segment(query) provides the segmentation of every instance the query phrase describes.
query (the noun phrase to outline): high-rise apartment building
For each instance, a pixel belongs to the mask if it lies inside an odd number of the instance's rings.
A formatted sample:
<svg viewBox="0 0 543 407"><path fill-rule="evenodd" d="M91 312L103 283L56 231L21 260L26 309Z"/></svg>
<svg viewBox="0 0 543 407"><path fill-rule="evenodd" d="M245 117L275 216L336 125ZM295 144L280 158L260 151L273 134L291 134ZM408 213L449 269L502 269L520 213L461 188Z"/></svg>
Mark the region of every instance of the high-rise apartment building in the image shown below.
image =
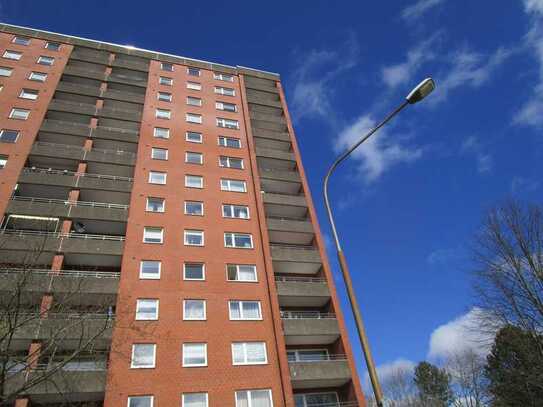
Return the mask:
<svg viewBox="0 0 543 407"><path fill-rule="evenodd" d="M0 28L0 290L3 399L14 406L199 407L309 407L364 406L363 397L317 221L278 74L229 66L4 24Z"/></svg>

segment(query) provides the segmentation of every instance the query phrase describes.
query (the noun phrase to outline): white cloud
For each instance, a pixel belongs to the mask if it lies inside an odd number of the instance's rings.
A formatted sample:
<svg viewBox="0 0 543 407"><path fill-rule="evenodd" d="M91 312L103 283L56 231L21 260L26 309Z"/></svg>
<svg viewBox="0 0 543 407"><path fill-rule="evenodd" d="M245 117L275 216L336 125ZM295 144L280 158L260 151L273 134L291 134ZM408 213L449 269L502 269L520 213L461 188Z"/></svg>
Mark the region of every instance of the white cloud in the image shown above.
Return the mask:
<svg viewBox="0 0 543 407"><path fill-rule="evenodd" d="M526 192L532 192L539 188L540 183L536 180L526 178L518 176L515 176L511 182L511 193L514 194Z"/></svg>
<svg viewBox="0 0 543 407"><path fill-rule="evenodd" d="M467 155L472 155L475 157L477 170L479 174L486 174L492 172L494 165L494 160L491 154L484 151L484 147L478 138L474 136L468 136L462 143L460 148L460 152Z"/></svg>
<svg viewBox="0 0 543 407"><path fill-rule="evenodd" d="M413 374L416 364L413 362L404 358L399 358L394 361L377 366L377 371L380 382L386 382L390 377L398 372L404 372L408 374ZM365 383L368 388L371 384L368 373L366 371L364 384Z"/></svg>
<svg viewBox="0 0 543 407"><path fill-rule="evenodd" d="M423 155L423 149L419 147L412 148L402 145L398 142L391 141L389 134L387 129L383 128L352 153L352 157L359 161L359 172L363 179L368 183L375 181L386 171L397 164L404 163L409 163L418 160ZM337 152L341 152L352 145L365 133L376 125L375 120L367 114L360 117L351 125L345 128L340 134L336 142L335 148Z"/></svg>
<svg viewBox="0 0 543 407"><path fill-rule="evenodd" d="M482 154L484 153L477 155L477 171L481 174L483 174L491 172L493 168L494 162L492 156L489 154Z"/></svg>
<svg viewBox="0 0 543 407"><path fill-rule="evenodd" d="M444 3L445 0L418 0L417 2L403 9L401 13L401 17L408 22L413 22L421 17L425 13L432 8Z"/></svg>
<svg viewBox="0 0 543 407"><path fill-rule="evenodd" d="M456 261L461 257L460 249L456 248L451 248L449 249L437 249L432 252L427 256L426 261L429 265L433 266L442 265L446 265Z"/></svg>
<svg viewBox="0 0 543 407"><path fill-rule="evenodd" d="M478 308L473 308L467 313L435 329L431 334L428 354L428 358L433 359L445 357L452 353L460 353L467 350L471 350L480 355L487 355L491 341L490 336L480 332L477 328L479 319L483 311Z"/></svg>
<svg viewBox="0 0 543 407"><path fill-rule="evenodd" d="M524 4L526 12L531 13L538 13L543 14L543 0L524 0Z"/></svg>

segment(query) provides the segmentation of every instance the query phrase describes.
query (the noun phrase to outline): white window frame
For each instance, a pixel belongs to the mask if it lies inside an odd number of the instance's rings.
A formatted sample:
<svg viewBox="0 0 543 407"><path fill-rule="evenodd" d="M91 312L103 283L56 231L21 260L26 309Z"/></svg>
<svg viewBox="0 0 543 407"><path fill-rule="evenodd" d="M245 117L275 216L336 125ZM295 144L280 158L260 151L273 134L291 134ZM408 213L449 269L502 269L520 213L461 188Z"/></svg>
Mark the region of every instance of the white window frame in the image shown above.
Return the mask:
<svg viewBox="0 0 543 407"><path fill-rule="evenodd" d="M57 42L46 42L44 48L53 51L59 51L61 47L62 44ZM51 49L50 45L54 44L54 47L52 48Z"/></svg>
<svg viewBox="0 0 543 407"><path fill-rule="evenodd" d="M0 129L0 143L5 143L12 144L17 142L21 134L21 131L19 130L7 129ZM16 136L14 140L12 141L2 140L2 137L5 132L15 132L16 134Z"/></svg>
<svg viewBox="0 0 543 407"><path fill-rule="evenodd" d="M146 343L136 343L132 345L131 362L130 367L133 369L140 369L155 368L156 366L156 344ZM152 345L153 347L153 364L151 365L139 366L135 366L134 363L134 358L136 347L139 345Z"/></svg>
<svg viewBox="0 0 543 407"><path fill-rule="evenodd" d="M268 391L269 395L270 406L274 407L273 406L273 402L272 393L271 389L251 389L249 390L241 390L235 391L235 403L236 407L241 407L241 406L238 402L238 393L247 393L247 400L248 402L247 407L254 407L253 404L251 393L254 392Z"/></svg>
<svg viewBox="0 0 543 407"><path fill-rule="evenodd" d="M236 341L238 342L232 342L231 346L232 360L232 365L236 366L253 365L263 365L268 364L267 353L267 346L265 341L256 341L242 342ZM264 349L264 362L248 362L247 345L249 344L262 344ZM243 356L244 362L240 363L241 362L235 362L235 355L234 348L237 343L243 345Z"/></svg>
<svg viewBox="0 0 543 407"><path fill-rule="evenodd" d="M158 127L154 127L153 137L155 138L164 139L169 139L171 131L170 128ZM162 135L158 134L162 131L165 131L165 135Z"/></svg>
<svg viewBox="0 0 543 407"><path fill-rule="evenodd" d="M203 321L207 320L207 307L206 300L202 299L198 299L188 298L187 299L183 299L183 320L186 321ZM186 305L187 301L201 301L203 305L203 317L201 318L191 318L186 316Z"/></svg>
<svg viewBox="0 0 543 407"><path fill-rule="evenodd" d="M201 247L205 246L205 235L203 230L191 229L185 229L183 234L184 238L184 245L186 246L190 246ZM201 244L192 244L188 243L187 237L193 232L198 232L201 236Z"/></svg>
<svg viewBox="0 0 543 407"><path fill-rule="evenodd" d="M222 147L229 148L237 149L241 149L242 147L241 139L236 137L222 136L218 136L218 145ZM239 146L237 147L235 147L227 145L228 141L229 140L236 140L239 142ZM224 140L224 144L222 141L220 140Z"/></svg>
<svg viewBox="0 0 543 407"><path fill-rule="evenodd" d="M225 232L224 235L224 242L225 248L226 248L247 249L249 249L247 250L254 249L254 242L253 237L251 233L237 232ZM236 239L235 238L236 235L240 235L249 236L251 245L250 247L234 246L228 246L226 241L227 239L227 235L232 235L232 242L234 243Z"/></svg>
<svg viewBox="0 0 543 407"><path fill-rule="evenodd" d="M328 349L324 348L317 348L313 349L307 348L301 348L299 349L287 349L287 359L288 357L288 353L294 353L296 362L303 362L303 360L299 358L299 354L300 352L309 351L309 352L316 351L324 351L326 355L326 359L322 360L325 361L329 360L329 354Z"/></svg>
<svg viewBox="0 0 543 407"><path fill-rule="evenodd" d="M205 396L205 407L208 407L209 405L208 393L206 392L192 392L190 393L183 393L182 396L182 407L187 407L185 404L185 396L196 394L204 394Z"/></svg>
<svg viewBox="0 0 543 407"><path fill-rule="evenodd" d="M204 216L204 203L201 201L186 201L188 200L184 201L184 214L190 216ZM201 210L202 208L201 214L196 214L188 213L187 208L187 204L195 204L193 203L197 203L201 205Z"/></svg>
<svg viewBox="0 0 543 407"><path fill-rule="evenodd" d="M48 66L53 66L55 61L55 59L54 57L42 55L41 57L40 55L36 63L41 65ZM45 63L42 62L47 62ZM49 62L50 60L50 64Z"/></svg>
<svg viewBox="0 0 543 407"><path fill-rule="evenodd" d="M239 125L239 121L235 119L221 118L216 118L216 121L217 127L235 130L239 130L240 126Z"/></svg>
<svg viewBox="0 0 543 407"><path fill-rule="evenodd" d="M143 237L142 242L148 244L163 244L164 240L164 229L163 227L153 226L144 226ZM160 241L158 242L152 242L146 241L146 233L148 230L149 229L160 229Z"/></svg>
<svg viewBox="0 0 543 407"><path fill-rule="evenodd" d="M198 124L202 124L203 122L203 115L194 113L187 112L189 113L186 113L186 122L189 123Z"/></svg>
<svg viewBox="0 0 543 407"><path fill-rule="evenodd" d="M328 391L323 391L321 392L317 392L303 393L295 394L295 399L297 395L298 396L302 396L303 398L304 406L307 407L307 403L306 396L312 395L331 394L335 394L336 398L336 403L339 403L339 397L337 393L338 392Z"/></svg>
<svg viewBox="0 0 543 407"><path fill-rule="evenodd" d="M5 51L2 55L2 57L6 59L19 61L21 58L23 54L21 52L10 50L5 50Z"/></svg>
<svg viewBox="0 0 543 407"><path fill-rule="evenodd" d="M159 84L165 86L173 86L173 78L162 76L160 76L159 79Z"/></svg>
<svg viewBox="0 0 543 407"><path fill-rule="evenodd" d="M157 119L170 120L171 118L171 110L167 109L156 108L155 114L155 118Z"/></svg>
<svg viewBox="0 0 543 407"><path fill-rule="evenodd" d="M8 156L6 155L1 155L0 153L0 170L6 167L8 160Z"/></svg>
<svg viewBox="0 0 543 407"><path fill-rule="evenodd" d="M187 75L196 77L200 77L201 75L201 70L200 68L192 67L187 67ZM191 74L191 70L194 70L198 72L197 76L196 74L195 76L192 72Z"/></svg>
<svg viewBox="0 0 543 407"><path fill-rule="evenodd" d="M19 96L18 97L23 99L30 100L34 101L38 99L39 93L39 91L34 89L23 88L19 94Z"/></svg>
<svg viewBox="0 0 543 407"><path fill-rule="evenodd" d="M186 100L186 104L190 106L194 106L201 107L203 103L202 99L194 96L187 96ZM190 103L191 99L192 101L196 101L198 103Z"/></svg>
<svg viewBox="0 0 543 407"><path fill-rule="evenodd" d="M189 164L202 165L203 165L204 161L203 153L191 151L185 151L185 163ZM199 158L199 162L197 162L189 161L189 157L192 153L196 158L196 154Z"/></svg>
<svg viewBox="0 0 543 407"><path fill-rule="evenodd" d="M168 92L157 91L157 100L159 101L168 102L172 102L172 94Z"/></svg>
<svg viewBox="0 0 543 407"><path fill-rule="evenodd" d="M236 96L236 93L234 88L230 88L221 86L215 86L214 88L214 92L215 94L219 94L225 96L232 96L232 97Z"/></svg>
<svg viewBox="0 0 543 407"><path fill-rule="evenodd" d="M240 157L234 157L221 155L220 157L219 155L219 167L240 170L244 170L245 168L244 163L244 159ZM233 160L239 160L241 163L241 168L233 167L232 168L230 161ZM226 159L226 165L223 165L222 161L224 160L222 159Z"/></svg>
<svg viewBox="0 0 543 407"><path fill-rule="evenodd" d="M228 74L218 73L214 72L213 74L215 80L219 80L227 82L234 82L234 75Z"/></svg>
<svg viewBox="0 0 543 407"><path fill-rule="evenodd" d="M187 142L196 143L200 144L203 143L203 134L199 132L187 131L185 134L185 139ZM199 141L197 141L189 139L189 134L197 134L201 137L199 137Z"/></svg>
<svg viewBox="0 0 543 407"><path fill-rule="evenodd" d="M202 84L197 82L187 81L186 86L186 88L190 90L201 91L202 89Z"/></svg>
<svg viewBox="0 0 543 407"><path fill-rule="evenodd" d="M248 205L234 204L222 204L221 209L221 213L223 218L232 219L250 220L250 212L249 207ZM247 217L226 216L225 215L225 208L229 208L230 213L233 215L235 214L235 210L233 210L237 207L241 207L246 209L247 211Z"/></svg>
<svg viewBox="0 0 543 407"><path fill-rule="evenodd" d="M127 407L131 407L131 403L130 405L131 399L144 398L149 398L150 402L150 407L153 407L154 405L154 396L150 395L142 395L138 396L129 396L128 398Z"/></svg>
<svg viewBox="0 0 543 407"><path fill-rule="evenodd" d="M257 300L229 300L228 302L229 320L234 321L258 321L263 320L261 301ZM246 303L244 302L248 302L252 303L256 302L258 304L259 316L258 318L250 318L244 317L243 312L243 303ZM231 303L235 303L234 302L239 304L240 318L233 318L231 312Z"/></svg>
<svg viewBox="0 0 543 407"><path fill-rule="evenodd" d="M160 280L161 276L162 261L158 260L140 260L140 268L139 277L140 279L151 280ZM146 275L143 270L143 266L144 262L154 262L158 263L158 272L155 276L155 274L152 275L148 274Z"/></svg>
<svg viewBox="0 0 543 407"><path fill-rule="evenodd" d="M248 282L253 283L258 282L258 273L256 265L240 264L226 264L226 279L227 281L236 282ZM236 267L236 276L239 276L239 267L241 266L248 267L252 267L254 271L254 275L255 279L254 280L238 279L230 279L229 276L229 272L228 268L233 266Z"/></svg>
<svg viewBox="0 0 543 407"><path fill-rule="evenodd" d="M151 298L137 298L136 303L136 309L135 320L140 321L149 321L158 320L159 318L159 299ZM138 317L138 312L141 312L140 308L141 306L144 301L153 301L155 304L155 313L153 317Z"/></svg>
<svg viewBox="0 0 543 407"><path fill-rule="evenodd" d="M207 343L201 342L185 342L187 343L183 343L182 350L182 366L185 367L206 367L208 362L207 351ZM201 364L186 364L185 361L185 346L188 345L204 345L205 362Z"/></svg>
<svg viewBox="0 0 543 407"><path fill-rule="evenodd" d="M169 154L168 149L156 147L152 147L151 150L151 159L157 160L166 161L168 160L168 156ZM155 157L155 153L158 153L160 149L160 151L165 151L165 158L160 158L156 156Z"/></svg>
<svg viewBox="0 0 543 407"><path fill-rule="evenodd" d="M148 196L146 199L146 212L157 213L163 213L165 212L165 208L166 202L165 198L159 197L154 197ZM154 199L163 201L162 202L162 210L155 211L155 210L150 209L149 202Z"/></svg>
<svg viewBox="0 0 543 407"><path fill-rule="evenodd" d="M190 188L203 189L204 187L204 180L203 176L197 175L186 174L185 177L185 187ZM193 186L188 184L188 181L189 177L198 177L201 181L201 186Z"/></svg>
<svg viewBox="0 0 543 407"><path fill-rule="evenodd" d="M247 193L247 182L244 180L231 179L225 178L221 178L220 181L220 185L221 191L233 192L240 193ZM231 189L231 185L232 181L238 182L242 182L244 187L242 191L233 190Z"/></svg>
<svg viewBox="0 0 543 407"><path fill-rule="evenodd" d="M28 80L39 82L45 82L47 78L47 73L39 72L35 71L31 71L29 75ZM43 79L40 78L43 77Z"/></svg>
<svg viewBox="0 0 543 407"><path fill-rule="evenodd" d="M14 36L11 42L17 45L26 46L30 45L31 39L27 37L21 36Z"/></svg>
<svg viewBox="0 0 543 407"><path fill-rule="evenodd" d="M30 115L30 111L29 109L17 108L12 108L12 109L9 116L10 119L19 120L28 120L28 119ZM24 117L14 117L17 115L22 112L22 113L26 113Z"/></svg>
<svg viewBox="0 0 543 407"><path fill-rule="evenodd" d="M236 112L238 111L237 106L236 104L232 103L217 101L215 104L217 110L235 113ZM225 109L224 106L227 105L233 106L233 110Z"/></svg>
<svg viewBox="0 0 543 407"><path fill-rule="evenodd" d="M154 171L149 171L148 182L149 184L158 185L166 185L167 181L167 174L166 172ZM152 174L160 174L164 175L164 182L152 182Z"/></svg>
<svg viewBox="0 0 543 407"><path fill-rule="evenodd" d="M11 76L13 72L13 68L8 67L0 66L0 70L6 74L0 74L0 77L9 77Z"/></svg>
<svg viewBox="0 0 543 407"><path fill-rule="evenodd" d="M172 63L165 62L161 62L161 71L169 72L173 72L175 68L174 69L174 64ZM172 68L170 69L165 69L165 66L168 66Z"/></svg>
<svg viewBox="0 0 543 407"><path fill-rule="evenodd" d="M186 281L204 281L206 280L206 276L205 263L201 262L192 262L188 261L190 262L184 262L183 265L183 280ZM186 266L189 265L201 265L202 267L202 278L187 278L186 273Z"/></svg>

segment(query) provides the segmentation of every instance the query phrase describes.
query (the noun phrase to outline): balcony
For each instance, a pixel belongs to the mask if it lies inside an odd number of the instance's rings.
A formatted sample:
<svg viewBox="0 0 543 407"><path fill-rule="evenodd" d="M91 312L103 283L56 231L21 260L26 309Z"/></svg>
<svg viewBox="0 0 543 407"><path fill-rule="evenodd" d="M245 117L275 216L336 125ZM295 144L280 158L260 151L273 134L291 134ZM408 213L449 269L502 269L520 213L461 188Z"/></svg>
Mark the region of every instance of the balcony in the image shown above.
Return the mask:
<svg viewBox="0 0 543 407"><path fill-rule="evenodd" d="M40 132L56 133L66 135L70 135L82 137L87 137L90 133L90 128L88 124L83 124L64 121L56 120L52 120L48 119L43 121L40 128Z"/></svg>
<svg viewBox="0 0 543 407"><path fill-rule="evenodd" d="M101 93L101 89L96 86L90 86L79 83L65 81L61 81L57 86L56 90L59 91L72 94L82 95L96 97L100 97Z"/></svg>
<svg viewBox="0 0 543 407"><path fill-rule="evenodd" d="M289 366L291 377L291 382L294 389L307 389L340 387L347 383L351 380L351 375L347 360L345 355L328 355L325 357L314 360L294 361L289 361Z"/></svg>
<svg viewBox="0 0 543 407"><path fill-rule="evenodd" d="M285 337L285 341L287 345L327 345L336 341L340 335L339 328L335 314L331 313L323 313L316 311L281 311L281 316L283 324L283 329Z"/></svg>
<svg viewBox="0 0 543 407"><path fill-rule="evenodd" d="M314 275L322 268L322 261L319 252L313 247L278 245L271 245L271 250L274 272L278 274L292 274L301 275L299 274Z"/></svg>
<svg viewBox="0 0 543 407"><path fill-rule="evenodd" d="M48 111L68 112L68 113L84 115L89 116L95 116L97 111L96 105L85 103L81 103L63 100L61 99L53 99L48 106Z"/></svg>
<svg viewBox="0 0 543 407"><path fill-rule="evenodd" d="M307 216L307 203L305 197L301 195L296 196L294 195L287 195L272 193L263 193L263 199L266 216L270 217L289 218L303 218Z"/></svg>
<svg viewBox="0 0 543 407"><path fill-rule="evenodd" d="M309 307L318 308L327 304L330 299L330 293L325 278L298 277L282 276L276 276L275 278L280 307Z"/></svg>
<svg viewBox="0 0 543 407"><path fill-rule="evenodd" d="M283 170L293 170L296 166L296 160L295 155L291 152L270 149L266 149L257 147L256 152L257 160L259 168L268 169Z"/></svg>
<svg viewBox="0 0 543 407"><path fill-rule="evenodd" d="M101 140L105 140L118 142L125 143L132 143L137 144L139 140L139 132L136 130L125 128L121 128L105 126L99 125L97 128L92 130L91 135L93 139ZM137 146L134 146L132 151L136 152Z"/></svg>
<svg viewBox="0 0 543 407"><path fill-rule="evenodd" d="M98 51L76 47L70 55L70 59L75 60L93 63L94 64L100 64L107 65L109 62L109 52L105 51Z"/></svg>
<svg viewBox="0 0 543 407"><path fill-rule="evenodd" d="M102 97L105 99L117 100L122 101L142 104L144 103L145 95L141 94L124 91L112 89L108 89L104 91Z"/></svg>
<svg viewBox="0 0 543 407"><path fill-rule="evenodd" d="M116 119L128 121L141 122L141 112L136 109L125 109L111 108L105 107L101 109L97 113L99 117L103 117Z"/></svg>
<svg viewBox="0 0 543 407"><path fill-rule="evenodd" d="M290 195L298 195L301 191L302 185L300 176L297 171L287 171L272 169L264 169L260 168L259 173L261 188L264 192L268 193Z"/></svg>
<svg viewBox="0 0 543 407"><path fill-rule="evenodd" d="M261 129L284 133L288 131L288 129L285 123L278 122L272 121L259 120L255 119L251 119L251 124L253 129Z"/></svg>
<svg viewBox="0 0 543 407"><path fill-rule="evenodd" d="M140 60L129 60L117 57L112 61L111 66L116 67L140 71L144 72L148 72L149 68L149 61L144 59Z"/></svg>
<svg viewBox="0 0 543 407"><path fill-rule="evenodd" d="M278 124L282 125L286 125L286 121L283 115L270 114L263 112L252 110L250 112L250 116L251 120L257 120L269 122ZM280 109L276 109L279 110L280 112Z"/></svg>
<svg viewBox="0 0 543 407"><path fill-rule="evenodd" d="M267 91L272 89L266 89L266 91L258 90L250 88L246 85L246 90L248 103L260 104L261 105L276 107L280 108L281 106L279 95L276 90L271 92Z"/></svg>
<svg viewBox="0 0 543 407"><path fill-rule="evenodd" d="M314 230L311 222L294 218L281 218L267 217L267 223L268 233L271 244L302 245L306 246L312 244L314 237Z"/></svg>
<svg viewBox="0 0 543 407"><path fill-rule="evenodd" d="M94 80L105 81L106 79L105 68L104 66L104 71L99 71L87 69L86 68L68 64L65 68L63 73L68 75L85 78L96 79Z"/></svg>
<svg viewBox="0 0 543 407"><path fill-rule="evenodd" d="M250 76L245 76L245 86L250 89L261 90L267 92L278 93L278 89L275 81L266 79L252 77Z"/></svg>

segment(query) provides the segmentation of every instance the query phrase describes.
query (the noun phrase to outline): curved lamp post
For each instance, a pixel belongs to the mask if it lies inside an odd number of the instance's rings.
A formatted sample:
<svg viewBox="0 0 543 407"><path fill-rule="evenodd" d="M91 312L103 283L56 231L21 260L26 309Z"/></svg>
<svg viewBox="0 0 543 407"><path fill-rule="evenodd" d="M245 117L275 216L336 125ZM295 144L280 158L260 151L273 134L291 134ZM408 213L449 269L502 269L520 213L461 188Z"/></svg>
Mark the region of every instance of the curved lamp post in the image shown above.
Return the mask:
<svg viewBox="0 0 543 407"><path fill-rule="evenodd" d="M400 106L391 112L385 119L363 136L352 146L335 160L329 169L324 179L324 199L336 247L339 262L356 325L367 366L374 394L378 407L383 407L383 395L370 349L361 314L352 285L352 281L345 258L340 243L328 197L328 182L331 175L335 168L344 160L358 147L388 122L397 114L409 104L414 104L420 101L430 94L435 88L435 84L432 78L427 78L418 84L407 96Z"/></svg>

